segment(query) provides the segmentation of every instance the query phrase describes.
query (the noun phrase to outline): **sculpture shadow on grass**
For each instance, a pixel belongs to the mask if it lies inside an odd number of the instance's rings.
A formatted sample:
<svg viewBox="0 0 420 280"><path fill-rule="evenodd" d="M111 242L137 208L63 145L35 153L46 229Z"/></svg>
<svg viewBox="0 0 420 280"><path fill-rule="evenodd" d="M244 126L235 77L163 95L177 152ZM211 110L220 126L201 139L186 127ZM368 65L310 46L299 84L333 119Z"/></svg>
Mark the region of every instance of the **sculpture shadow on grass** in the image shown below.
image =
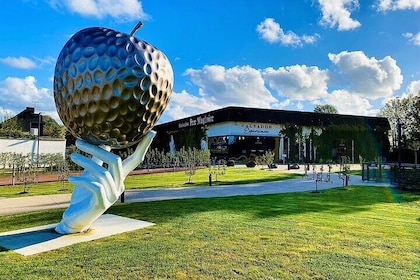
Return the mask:
<svg viewBox="0 0 420 280"><path fill-rule="evenodd" d="M53 227L29 232L17 233L5 235L0 236L0 248L4 247L13 250L19 249L30 246L49 241L57 238L63 235L56 232Z"/></svg>

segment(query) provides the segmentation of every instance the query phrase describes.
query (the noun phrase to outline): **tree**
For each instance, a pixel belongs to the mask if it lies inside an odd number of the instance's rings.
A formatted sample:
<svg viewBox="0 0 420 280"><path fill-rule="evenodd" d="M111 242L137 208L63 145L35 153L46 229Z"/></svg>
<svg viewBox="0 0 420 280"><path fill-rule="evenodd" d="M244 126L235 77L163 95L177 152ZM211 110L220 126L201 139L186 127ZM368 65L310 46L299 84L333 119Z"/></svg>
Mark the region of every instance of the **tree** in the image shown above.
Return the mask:
<svg viewBox="0 0 420 280"><path fill-rule="evenodd" d="M333 105L327 104L323 104L325 105L316 105L314 109L314 112L316 113L320 113L337 114L338 112L338 111Z"/></svg>
<svg viewBox="0 0 420 280"><path fill-rule="evenodd" d="M24 136L24 134L22 130L22 127L17 118L17 117L13 116L11 112L7 111L3 111L3 116L0 120L0 136L7 137L14 137L19 138Z"/></svg>
<svg viewBox="0 0 420 280"><path fill-rule="evenodd" d="M226 171L226 161L227 160L214 158L210 160L209 169L210 177L211 175L213 179L214 177L214 182L219 182L218 177L220 175L225 175Z"/></svg>
<svg viewBox="0 0 420 280"><path fill-rule="evenodd" d="M415 162L416 165L418 161L417 156L417 151L420 150L420 90L417 94L413 94L409 96L409 100L407 110L407 115L405 127L405 130L407 130L407 141L408 147L414 152Z"/></svg>
<svg viewBox="0 0 420 280"><path fill-rule="evenodd" d="M267 166L270 170L272 169L274 165L274 161L275 155L272 151L266 151L265 153L257 157L256 156L255 162L257 165L261 165L261 169L264 169L264 165L268 165Z"/></svg>
<svg viewBox="0 0 420 280"><path fill-rule="evenodd" d="M22 194L23 193L28 193L29 187L36 182L37 176L36 170L31 159L31 154L24 155L20 154L19 156L14 155L14 161L16 165L17 173L16 179L21 182L22 182L23 188Z"/></svg>
<svg viewBox="0 0 420 280"><path fill-rule="evenodd" d="M398 122L405 125L409 122L407 113L408 111L409 98L398 98L398 97L388 101L383 108L382 107L378 115L378 116L387 118L389 122L391 128L390 133L390 140L393 145L395 149L398 138ZM401 143L402 141L402 147L407 147L408 130L404 129L402 132Z"/></svg>
<svg viewBox="0 0 420 280"><path fill-rule="evenodd" d="M48 136L56 138L63 138L64 136L65 129L64 126L60 126L52 117L46 115L42 117L44 122L43 134L46 136Z"/></svg>
<svg viewBox="0 0 420 280"><path fill-rule="evenodd" d="M391 130L389 135L391 143L394 143L394 148L396 148L396 144L398 140L398 121L402 126L401 144L403 148L412 149L417 163L416 153L420 148L420 92L416 93L412 93L402 98L396 98L389 100L379 112L379 116L386 117L390 124Z"/></svg>

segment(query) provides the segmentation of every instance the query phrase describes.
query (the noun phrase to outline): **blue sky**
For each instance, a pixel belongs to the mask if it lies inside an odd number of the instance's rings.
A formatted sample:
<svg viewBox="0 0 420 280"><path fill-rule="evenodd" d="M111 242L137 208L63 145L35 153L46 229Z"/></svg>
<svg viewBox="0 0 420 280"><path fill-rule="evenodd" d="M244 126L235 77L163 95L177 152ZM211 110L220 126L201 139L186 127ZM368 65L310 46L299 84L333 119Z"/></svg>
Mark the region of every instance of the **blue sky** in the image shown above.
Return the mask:
<svg viewBox="0 0 420 280"><path fill-rule="evenodd" d="M140 19L145 25L134 35L154 45L165 53L170 60L174 71L174 90L170 103L159 122L164 122L228 106L237 106L307 111L312 111L317 104L332 104L342 114L365 115L375 116L388 99L420 91L420 0L258 0L167 1L107 0L1 0L0 16L0 115L19 112L28 106L35 106L36 110L57 118L52 89L53 72L58 54L71 35L86 27L101 26L129 33Z"/></svg>

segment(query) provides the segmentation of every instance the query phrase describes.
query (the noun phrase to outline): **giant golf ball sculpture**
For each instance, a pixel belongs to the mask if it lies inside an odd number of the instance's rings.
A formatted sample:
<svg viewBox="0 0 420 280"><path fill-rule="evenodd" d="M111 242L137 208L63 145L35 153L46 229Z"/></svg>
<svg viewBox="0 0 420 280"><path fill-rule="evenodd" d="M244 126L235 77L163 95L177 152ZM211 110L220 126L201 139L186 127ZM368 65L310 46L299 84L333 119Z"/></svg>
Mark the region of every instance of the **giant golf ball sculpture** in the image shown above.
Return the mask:
<svg viewBox="0 0 420 280"><path fill-rule="evenodd" d="M124 148L140 142L153 127L167 106L172 92L173 82L173 72L170 62L162 52L152 45L142 40L137 39L133 35L142 24L140 21L130 34L124 33L101 27L94 27L81 30L74 34L61 50L57 60L54 76L54 97L58 114L64 125L75 137L95 146L107 146L113 149ZM84 199L79 197L73 200L79 204L72 209L72 201L64 214L62 223L80 224L72 229L67 229L68 225L63 226L64 230L56 230L62 233L71 233L86 229L89 225L79 225L85 221L71 221L78 218L69 218L66 223L64 216L72 217L73 211L80 211L80 202ZM92 202L86 203L86 212L92 211ZM73 216L89 216L89 213L84 213ZM87 186L89 182L81 182ZM72 196L72 200L76 191L76 187ZM97 217L99 212L93 211ZM87 218L86 223L92 222Z"/></svg>
<svg viewBox="0 0 420 280"><path fill-rule="evenodd" d="M59 116L63 123L74 136L96 145L105 144L115 148L121 148L129 146L139 141L155 124L165 109L171 96L173 84L173 72L169 61L165 55L151 44L127 34L100 27L94 27L80 30L66 43L59 55L55 69L54 82L54 97Z"/></svg>

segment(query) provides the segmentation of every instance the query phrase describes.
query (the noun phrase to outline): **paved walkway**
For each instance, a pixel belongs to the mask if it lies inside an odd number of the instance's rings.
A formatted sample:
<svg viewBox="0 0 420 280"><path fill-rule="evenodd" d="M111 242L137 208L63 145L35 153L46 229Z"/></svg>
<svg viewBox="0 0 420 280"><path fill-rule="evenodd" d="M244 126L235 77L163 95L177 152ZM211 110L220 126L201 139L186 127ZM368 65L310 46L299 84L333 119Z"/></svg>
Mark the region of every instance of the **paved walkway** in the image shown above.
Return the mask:
<svg viewBox="0 0 420 280"><path fill-rule="evenodd" d="M125 202L140 202L164 200L193 198L216 197L223 197L245 195L255 195L292 192L313 191L316 187L316 181L307 179L290 179L292 180L236 185L213 186L195 187L173 188L146 189L142 190L127 190L125 194ZM18 198L0 198L0 216L44 210L60 208L66 208L69 204L71 194L58 194L54 195L33 196ZM331 182L319 182L317 185L318 190L321 190L343 186L343 181L334 175ZM350 176L349 185L389 186L389 183L383 183L363 182L360 176Z"/></svg>

